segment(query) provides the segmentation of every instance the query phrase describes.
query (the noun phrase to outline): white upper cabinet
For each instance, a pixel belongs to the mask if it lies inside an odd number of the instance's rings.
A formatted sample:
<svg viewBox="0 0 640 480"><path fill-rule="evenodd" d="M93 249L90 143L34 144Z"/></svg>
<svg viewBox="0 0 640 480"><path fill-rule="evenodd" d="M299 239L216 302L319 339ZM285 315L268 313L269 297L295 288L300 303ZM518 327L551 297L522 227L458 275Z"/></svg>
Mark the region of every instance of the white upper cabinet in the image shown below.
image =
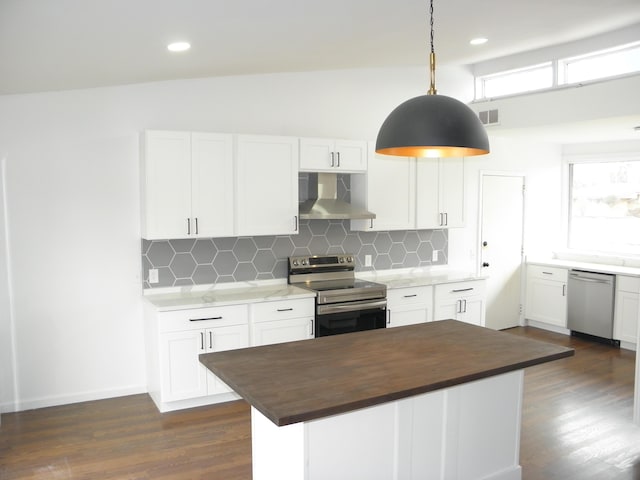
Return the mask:
<svg viewBox="0 0 640 480"><path fill-rule="evenodd" d="M464 227L464 158L435 159L399 157L375 154L373 142L369 144L368 170L366 175L353 175L351 181L351 202L376 214L375 220L351 220L352 230L377 231L415 229L435 229Z"/></svg>
<svg viewBox="0 0 640 480"><path fill-rule="evenodd" d="M236 202L237 236L294 234L298 233L298 137L250 135L238 135L236 154Z"/></svg>
<svg viewBox="0 0 640 480"><path fill-rule="evenodd" d="M232 136L225 134L164 131L146 131L143 136L142 175L142 237L148 239L166 239L223 236L234 235Z"/></svg>
<svg viewBox="0 0 640 480"><path fill-rule="evenodd" d="M446 158L440 159L418 158L416 166L416 228L423 229L455 228L464 226L464 158Z"/></svg>
<svg viewBox="0 0 640 480"><path fill-rule="evenodd" d="M352 175L351 180L351 202L376 214L376 218L372 220L351 220L351 226L352 230L369 230L374 231L402 230L415 228L415 162L413 158L379 155L374 152L374 144L370 143L370 160L368 164L368 173L364 175Z"/></svg>
<svg viewBox="0 0 640 480"><path fill-rule="evenodd" d="M367 169L367 142L363 141L341 140L318 138L300 138L300 171L349 173L358 172L365 172Z"/></svg>

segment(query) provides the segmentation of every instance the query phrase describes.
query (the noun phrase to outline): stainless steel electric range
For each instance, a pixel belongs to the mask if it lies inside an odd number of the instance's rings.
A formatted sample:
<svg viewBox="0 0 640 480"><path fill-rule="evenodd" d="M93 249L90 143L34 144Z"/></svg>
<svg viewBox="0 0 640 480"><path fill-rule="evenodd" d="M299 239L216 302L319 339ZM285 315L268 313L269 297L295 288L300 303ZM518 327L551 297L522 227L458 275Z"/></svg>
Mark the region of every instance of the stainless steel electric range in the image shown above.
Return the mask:
<svg viewBox="0 0 640 480"><path fill-rule="evenodd" d="M316 309L314 327L315 337L332 335L386 327L387 322L386 297L386 285L354 278L356 262L354 255L344 254L336 255L322 255L289 257L289 265L288 282L293 285L311 290L316 292Z"/></svg>

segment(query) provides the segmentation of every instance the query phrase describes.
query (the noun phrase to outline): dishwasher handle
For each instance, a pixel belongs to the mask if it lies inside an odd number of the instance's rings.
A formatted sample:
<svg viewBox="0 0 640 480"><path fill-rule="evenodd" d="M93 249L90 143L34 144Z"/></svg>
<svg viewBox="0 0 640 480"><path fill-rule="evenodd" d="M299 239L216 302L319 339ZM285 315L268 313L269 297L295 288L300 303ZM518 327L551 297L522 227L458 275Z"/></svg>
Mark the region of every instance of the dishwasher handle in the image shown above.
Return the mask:
<svg viewBox="0 0 640 480"><path fill-rule="evenodd" d="M612 278L600 279L588 277L581 276L577 273L576 273L571 272L570 275L571 279L574 280L588 283L611 284L613 280Z"/></svg>

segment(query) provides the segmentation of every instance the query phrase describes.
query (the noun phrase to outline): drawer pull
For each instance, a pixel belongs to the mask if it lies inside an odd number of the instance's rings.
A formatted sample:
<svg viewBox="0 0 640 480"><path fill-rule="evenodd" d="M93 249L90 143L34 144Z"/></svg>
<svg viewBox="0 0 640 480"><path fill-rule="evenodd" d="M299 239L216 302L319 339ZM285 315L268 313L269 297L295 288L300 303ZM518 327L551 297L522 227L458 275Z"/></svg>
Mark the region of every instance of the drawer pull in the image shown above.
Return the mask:
<svg viewBox="0 0 640 480"><path fill-rule="evenodd" d="M293 311L293 308L284 308L282 309L277 309L278 312Z"/></svg>
<svg viewBox="0 0 640 480"><path fill-rule="evenodd" d="M188 321L194 322L199 321L218 320L219 320L223 318L222 316L217 316L219 317L200 318L196 319L191 319Z"/></svg>
<svg viewBox="0 0 640 480"><path fill-rule="evenodd" d="M411 294L409 295L405 295L402 297L407 298L417 297L417 294Z"/></svg>
<svg viewBox="0 0 640 480"><path fill-rule="evenodd" d="M475 289L472 287L468 288L462 289L455 289L450 292L454 293L456 293L472 291Z"/></svg>
<svg viewBox="0 0 640 480"><path fill-rule="evenodd" d="M553 275L553 272L542 271L542 274L549 275Z"/></svg>

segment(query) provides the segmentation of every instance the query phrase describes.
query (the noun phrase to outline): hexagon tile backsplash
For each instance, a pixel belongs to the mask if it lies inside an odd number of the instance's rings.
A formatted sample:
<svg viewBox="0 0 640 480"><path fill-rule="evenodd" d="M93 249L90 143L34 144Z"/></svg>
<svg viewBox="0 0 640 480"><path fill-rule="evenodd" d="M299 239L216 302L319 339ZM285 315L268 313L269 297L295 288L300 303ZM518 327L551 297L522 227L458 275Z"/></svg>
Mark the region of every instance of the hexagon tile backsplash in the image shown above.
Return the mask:
<svg viewBox="0 0 640 480"><path fill-rule="evenodd" d="M205 239L163 240L154 241L142 240L142 255L144 288L150 288L287 278L287 258L291 256L336 253L351 253L356 255L357 261L356 271L379 270L447 264L448 238L446 230L433 230L377 232L350 232L350 220L302 220L298 235L284 236L238 237ZM148 284L148 271L151 267L158 269L160 283ZM373 267L365 267L365 255L371 255ZM432 262L432 252L438 250L438 261Z"/></svg>

